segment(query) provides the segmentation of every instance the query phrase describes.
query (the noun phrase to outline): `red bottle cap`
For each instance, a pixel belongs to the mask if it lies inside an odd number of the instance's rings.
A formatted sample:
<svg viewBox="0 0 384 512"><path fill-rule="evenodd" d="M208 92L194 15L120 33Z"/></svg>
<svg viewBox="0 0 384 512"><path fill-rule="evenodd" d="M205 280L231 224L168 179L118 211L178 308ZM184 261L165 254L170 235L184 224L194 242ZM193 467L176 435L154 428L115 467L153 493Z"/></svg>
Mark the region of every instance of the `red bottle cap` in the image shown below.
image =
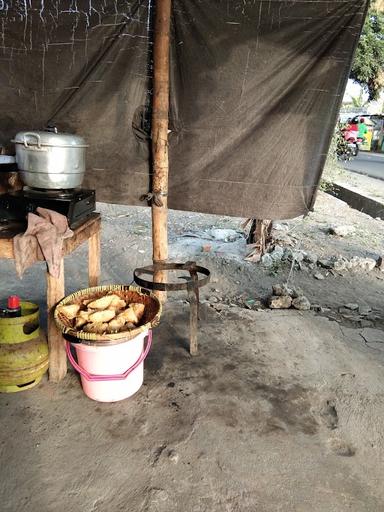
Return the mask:
<svg viewBox="0 0 384 512"><path fill-rule="evenodd" d="M20 308L20 299L18 296L14 295L10 296L9 295L7 305L8 309L16 309Z"/></svg>

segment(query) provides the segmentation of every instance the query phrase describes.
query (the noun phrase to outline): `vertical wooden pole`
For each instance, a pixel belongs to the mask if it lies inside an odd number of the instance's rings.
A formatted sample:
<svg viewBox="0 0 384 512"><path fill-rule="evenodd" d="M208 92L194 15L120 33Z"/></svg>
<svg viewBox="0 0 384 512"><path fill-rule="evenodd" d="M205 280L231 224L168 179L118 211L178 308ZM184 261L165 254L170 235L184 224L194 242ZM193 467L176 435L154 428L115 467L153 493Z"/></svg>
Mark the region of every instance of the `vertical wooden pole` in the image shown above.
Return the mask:
<svg viewBox="0 0 384 512"><path fill-rule="evenodd" d="M164 262L168 259L168 209L167 205L168 183L168 128L169 106L169 57L170 35L171 0L156 0L155 7L154 62L154 70L152 116L152 148L153 168L152 191L153 195L152 208L153 263ZM154 282L166 282L165 272L155 272ZM166 300L166 292L156 292L162 301Z"/></svg>
<svg viewBox="0 0 384 512"><path fill-rule="evenodd" d="M100 273L100 254L101 250L100 233L100 222L99 224L98 231L92 235L89 239L88 246L88 277L89 287L94 287L99 285Z"/></svg>
<svg viewBox="0 0 384 512"><path fill-rule="evenodd" d="M267 251L267 249L271 242L272 222L271 220L259 219L252 219L250 231L247 240L247 244L251 246L252 250L246 259L252 261L258 262L261 258Z"/></svg>
<svg viewBox="0 0 384 512"><path fill-rule="evenodd" d="M60 273L58 278L51 276L48 271L46 275L47 279L47 297L48 319L48 334L47 332L49 351L49 379L53 382L58 382L65 377L67 370L67 358L65 348L65 342L54 321L54 311L56 304L65 296L64 267L64 259L62 259L60 263Z"/></svg>

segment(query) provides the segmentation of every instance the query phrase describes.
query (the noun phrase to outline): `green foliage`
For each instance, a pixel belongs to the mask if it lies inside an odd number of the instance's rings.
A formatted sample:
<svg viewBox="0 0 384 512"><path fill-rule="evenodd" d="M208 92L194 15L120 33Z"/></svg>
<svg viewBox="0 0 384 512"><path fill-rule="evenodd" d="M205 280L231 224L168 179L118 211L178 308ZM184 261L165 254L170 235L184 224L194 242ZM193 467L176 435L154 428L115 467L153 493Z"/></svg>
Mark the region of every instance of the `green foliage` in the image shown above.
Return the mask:
<svg viewBox="0 0 384 512"><path fill-rule="evenodd" d="M357 96L352 96L351 94L351 99L353 107L356 109L360 111L365 107L366 107L368 103L369 102L365 100L363 96L363 91L361 88L359 95Z"/></svg>
<svg viewBox="0 0 384 512"><path fill-rule="evenodd" d="M353 63L350 77L364 88L369 95L369 101L377 100L384 85L384 14L379 12L373 7L369 10L358 45Z"/></svg>
<svg viewBox="0 0 384 512"><path fill-rule="evenodd" d="M337 123L332 138L327 158L322 176L319 185L319 190L326 192L332 191L334 188L334 183L338 178L342 177L345 172L343 168L340 164L337 158L337 148L342 144L347 144L341 132L341 127L340 123Z"/></svg>

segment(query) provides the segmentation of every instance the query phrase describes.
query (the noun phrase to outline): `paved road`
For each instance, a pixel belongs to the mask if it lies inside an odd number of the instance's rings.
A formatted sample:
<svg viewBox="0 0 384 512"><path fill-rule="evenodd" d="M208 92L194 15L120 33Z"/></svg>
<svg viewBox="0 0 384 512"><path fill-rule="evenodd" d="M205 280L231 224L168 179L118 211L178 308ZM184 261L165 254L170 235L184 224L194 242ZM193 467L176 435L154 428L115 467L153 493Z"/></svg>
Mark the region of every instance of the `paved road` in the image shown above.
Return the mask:
<svg viewBox="0 0 384 512"><path fill-rule="evenodd" d="M352 160L348 162L343 163L343 166L348 170L362 174L368 175L368 176L384 180L384 154L370 153L361 151L357 157Z"/></svg>

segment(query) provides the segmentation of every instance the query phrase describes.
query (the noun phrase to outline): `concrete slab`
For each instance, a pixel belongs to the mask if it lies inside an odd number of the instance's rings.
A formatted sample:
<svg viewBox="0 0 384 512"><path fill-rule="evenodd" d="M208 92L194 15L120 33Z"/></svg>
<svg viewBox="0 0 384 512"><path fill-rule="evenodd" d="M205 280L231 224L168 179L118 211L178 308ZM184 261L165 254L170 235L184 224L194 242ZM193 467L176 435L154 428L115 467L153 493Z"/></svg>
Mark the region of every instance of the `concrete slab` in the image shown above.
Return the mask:
<svg viewBox="0 0 384 512"><path fill-rule="evenodd" d="M363 191L354 189L349 185L341 184L338 182L334 182L331 187L327 192L331 195L347 203L350 207L367 214L374 218L384 220L384 203L381 197L378 200L368 196Z"/></svg>
<svg viewBox="0 0 384 512"><path fill-rule="evenodd" d="M224 511L259 512L380 512L384 506L383 470L384 456L382 421L384 410L383 358L367 346L358 332L307 312L252 311L229 306L220 313L203 304L199 356L192 359L187 352L187 306L173 300L167 307L161 324L155 332L155 344L146 365L144 386L133 398L114 404L99 404L84 397L76 374L70 373L61 386L44 381L37 389L11 395L0 395L1 424L0 443L2 512L59 512L136 511L157 512L220 512Z"/></svg>

